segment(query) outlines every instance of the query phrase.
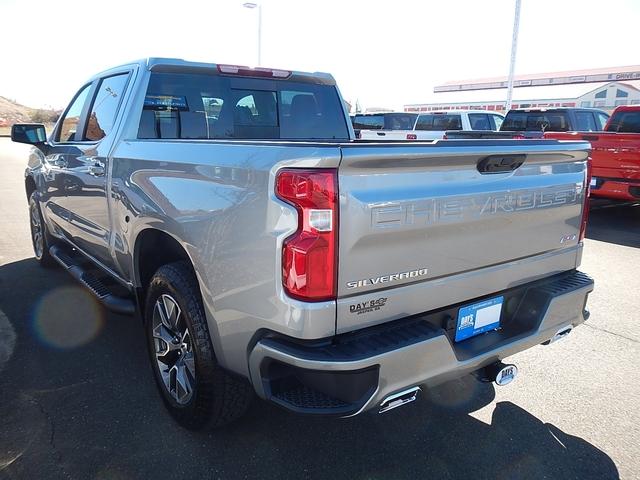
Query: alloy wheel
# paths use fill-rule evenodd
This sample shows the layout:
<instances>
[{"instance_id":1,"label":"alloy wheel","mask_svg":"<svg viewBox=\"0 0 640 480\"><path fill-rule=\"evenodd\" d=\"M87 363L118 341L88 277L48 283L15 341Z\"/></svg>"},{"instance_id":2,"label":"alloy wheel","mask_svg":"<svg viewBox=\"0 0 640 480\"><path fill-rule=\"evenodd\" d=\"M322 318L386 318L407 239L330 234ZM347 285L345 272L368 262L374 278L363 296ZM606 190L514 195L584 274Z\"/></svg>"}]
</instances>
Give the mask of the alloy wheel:
<instances>
[{"instance_id":1,"label":"alloy wheel","mask_svg":"<svg viewBox=\"0 0 640 480\"><path fill-rule=\"evenodd\" d=\"M32 240L35 255L39 260L42 256L44 251L44 241L42 224L40 216L37 205L33 200L30 204L30 221Z\"/></svg>"},{"instance_id":2,"label":"alloy wheel","mask_svg":"<svg viewBox=\"0 0 640 480\"><path fill-rule=\"evenodd\" d=\"M192 340L183 314L176 300L168 294L162 294L158 298L154 306L152 321L152 332L157 365L165 387L170 396L180 405L185 405L192 399L196 382L195 360L192 346Z\"/></svg>"}]
</instances>

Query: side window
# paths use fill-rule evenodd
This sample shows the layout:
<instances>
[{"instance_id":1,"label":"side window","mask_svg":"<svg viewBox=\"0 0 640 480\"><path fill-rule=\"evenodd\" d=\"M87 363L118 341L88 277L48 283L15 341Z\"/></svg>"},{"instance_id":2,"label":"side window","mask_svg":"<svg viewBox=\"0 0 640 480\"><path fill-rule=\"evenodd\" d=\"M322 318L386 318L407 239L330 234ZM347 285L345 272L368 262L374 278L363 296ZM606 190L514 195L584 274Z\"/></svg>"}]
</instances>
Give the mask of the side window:
<instances>
[{"instance_id":1,"label":"side window","mask_svg":"<svg viewBox=\"0 0 640 480\"><path fill-rule=\"evenodd\" d=\"M608 116L602 113L597 113L596 116L598 120L598 129L599 131L603 131L606 124L608 122L609 118Z\"/></svg>"},{"instance_id":2,"label":"side window","mask_svg":"<svg viewBox=\"0 0 640 480\"><path fill-rule=\"evenodd\" d=\"M491 130L491 126L489 120L489 116L486 114L469 114L469 119L470 125L472 130Z\"/></svg>"},{"instance_id":3,"label":"side window","mask_svg":"<svg viewBox=\"0 0 640 480\"><path fill-rule=\"evenodd\" d=\"M595 120L593 114L590 112L576 112L575 117L576 115L576 131L595 131L599 129L596 126Z\"/></svg>"},{"instance_id":4,"label":"side window","mask_svg":"<svg viewBox=\"0 0 640 480\"><path fill-rule=\"evenodd\" d=\"M493 128L492 129L496 131L499 131L501 127L504 120L504 117L503 117L499 115L490 115L493 124Z\"/></svg>"},{"instance_id":5,"label":"side window","mask_svg":"<svg viewBox=\"0 0 640 480\"><path fill-rule=\"evenodd\" d=\"M128 74L121 74L102 79L94 97L93 104L87 122L86 130L83 139L94 141L100 140L110 133L113 127L118 109L127 83Z\"/></svg>"},{"instance_id":6,"label":"side window","mask_svg":"<svg viewBox=\"0 0 640 480\"><path fill-rule=\"evenodd\" d=\"M60 126L56 135L55 140L59 142L72 142L75 140L75 136L82 111L88 96L90 90L91 84L90 84L83 87L75 97L61 121Z\"/></svg>"}]
</instances>

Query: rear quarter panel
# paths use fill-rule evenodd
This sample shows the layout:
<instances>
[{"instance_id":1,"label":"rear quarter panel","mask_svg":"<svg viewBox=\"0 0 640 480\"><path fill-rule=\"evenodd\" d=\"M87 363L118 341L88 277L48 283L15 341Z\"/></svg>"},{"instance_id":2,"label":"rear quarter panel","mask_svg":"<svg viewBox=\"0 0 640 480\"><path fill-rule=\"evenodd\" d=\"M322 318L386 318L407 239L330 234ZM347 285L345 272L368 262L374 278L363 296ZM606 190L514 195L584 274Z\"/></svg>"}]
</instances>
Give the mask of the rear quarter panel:
<instances>
[{"instance_id":1,"label":"rear quarter panel","mask_svg":"<svg viewBox=\"0 0 640 480\"><path fill-rule=\"evenodd\" d=\"M302 338L317 338L333 335L335 331L335 302L303 304L287 297L282 290L280 251L281 242L297 228L297 217L293 208L274 197L275 172L282 167L337 167L340 153L338 147L313 145L245 144L232 142L131 140L120 142L114 153L112 179L112 213L114 225L114 251L125 277L135 277L133 258L134 246L140 232L151 227L169 234L181 243L191 259L197 274L216 354L222 365L246 375L246 349L253 335L263 328Z\"/></svg>"}]
</instances>

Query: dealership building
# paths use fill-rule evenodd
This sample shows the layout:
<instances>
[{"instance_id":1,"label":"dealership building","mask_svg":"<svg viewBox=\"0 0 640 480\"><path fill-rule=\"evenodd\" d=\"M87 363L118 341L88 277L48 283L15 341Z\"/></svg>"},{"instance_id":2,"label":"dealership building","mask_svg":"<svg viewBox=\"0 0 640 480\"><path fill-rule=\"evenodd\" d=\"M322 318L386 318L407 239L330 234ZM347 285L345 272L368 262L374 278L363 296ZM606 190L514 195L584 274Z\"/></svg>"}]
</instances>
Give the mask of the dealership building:
<instances>
[{"instance_id":1,"label":"dealership building","mask_svg":"<svg viewBox=\"0 0 640 480\"><path fill-rule=\"evenodd\" d=\"M512 104L512 108L586 107L603 109L609 111L620 105L633 105L640 104L640 64L636 66L524 75L515 75ZM475 109L504 112L506 103L507 89L507 78L490 78L484 79L449 82L435 87L431 101L417 104L408 104L403 107L405 112L420 112L462 109Z\"/></svg>"}]
</instances>

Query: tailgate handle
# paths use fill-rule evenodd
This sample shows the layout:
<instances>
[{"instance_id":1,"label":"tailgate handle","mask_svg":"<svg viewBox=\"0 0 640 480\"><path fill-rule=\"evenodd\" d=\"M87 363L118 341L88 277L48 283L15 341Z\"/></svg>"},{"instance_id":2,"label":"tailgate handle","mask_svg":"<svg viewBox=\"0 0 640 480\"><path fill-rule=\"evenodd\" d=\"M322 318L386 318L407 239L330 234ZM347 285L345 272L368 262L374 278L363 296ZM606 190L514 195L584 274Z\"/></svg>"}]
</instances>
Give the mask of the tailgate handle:
<instances>
[{"instance_id":1,"label":"tailgate handle","mask_svg":"<svg viewBox=\"0 0 640 480\"><path fill-rule=\"evenodd\" d=\"M526 155L522 154L513 154L511 155L491 155L480 160L477 165L478 171L482 174L500 173L512 171L516 169L522 165L526 159Z\"/></svg>"}]
</instances>

